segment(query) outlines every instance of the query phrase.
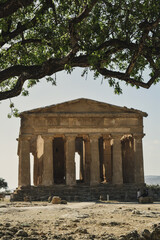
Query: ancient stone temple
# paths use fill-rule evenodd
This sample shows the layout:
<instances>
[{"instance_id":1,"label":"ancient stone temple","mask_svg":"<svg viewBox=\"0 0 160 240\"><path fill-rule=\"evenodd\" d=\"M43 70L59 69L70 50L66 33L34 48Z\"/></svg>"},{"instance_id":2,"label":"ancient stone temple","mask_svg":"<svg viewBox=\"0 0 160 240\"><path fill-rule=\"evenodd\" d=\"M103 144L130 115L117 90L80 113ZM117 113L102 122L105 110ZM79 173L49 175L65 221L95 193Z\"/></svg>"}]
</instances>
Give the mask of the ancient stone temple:
<instances>
[{"instance_id":1,"label":"ancient stone temple","mask_svg":"<svg viewBox=\"0 0 160 240\"><path fill-rule=\"evenodd\" d=\"M18 188L14 194L18 196L26 189L33 196L35 191L45 196L54 194L58 189L60 194L68 189L78 195L78 192L86 189L87 193L96 189L97 197L101 188L106 195L108 190L113 192L113 186L124 189L124 186L138 186L144 184L144 180L142 140L144 135L143 130L143 118L148 115L142 111L126 108L83 98L28 111L21 113L21 124L18 142L19 168ZM32 154L34 158L33 165L33 180L34 186L30 186L31 182L30 159ZM79 164L77 164L75 155L77 155L79 160Z\"/></svg>"}]
</instances>

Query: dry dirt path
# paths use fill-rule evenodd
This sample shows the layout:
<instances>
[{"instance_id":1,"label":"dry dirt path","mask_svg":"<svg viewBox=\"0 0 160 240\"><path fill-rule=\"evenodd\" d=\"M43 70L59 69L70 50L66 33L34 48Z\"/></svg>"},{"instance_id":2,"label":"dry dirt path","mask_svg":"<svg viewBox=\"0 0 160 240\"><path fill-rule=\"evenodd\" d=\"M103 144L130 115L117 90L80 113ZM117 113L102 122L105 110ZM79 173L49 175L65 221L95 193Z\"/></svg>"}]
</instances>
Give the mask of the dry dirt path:
<instances>
[{"instance_id":1,"label":"dry dirt path","mask_svg":"<svg viewBox=\"0 0 160 240\"><path fill-rule=\"evenodd\" d=\"M37 238L14 238L17 239L107 239L113 235L118 236L123 235L135 230L136 230L140 233L145 229L152 230L154 224L160 224L160 204L144 204L144 205L136 203L109 203L105 202L101 203L88 202L78 203L69 203L65 205L54 205L50 203L38 202L29 203L25 202L16 203L4 202L0 202L0 225L2 229L5 226L13 227L20 226L24 231L31 232L37 232L37 235L42 236ZM3 235L1 239L6 239ZM65 238L66 235L69 238ZM13 237L8 239L14 239Z\"/></svg>"}]
</instances>

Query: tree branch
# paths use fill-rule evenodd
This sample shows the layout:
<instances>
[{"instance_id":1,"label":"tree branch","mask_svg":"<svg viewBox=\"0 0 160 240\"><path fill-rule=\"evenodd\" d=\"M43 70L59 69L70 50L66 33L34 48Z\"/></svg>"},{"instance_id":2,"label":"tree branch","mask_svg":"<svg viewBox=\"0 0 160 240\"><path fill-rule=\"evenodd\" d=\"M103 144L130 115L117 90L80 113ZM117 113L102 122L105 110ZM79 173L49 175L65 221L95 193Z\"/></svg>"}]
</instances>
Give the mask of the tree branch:
<instances>
[{"instance_id":1,"label":"tree branch","mask_svg":"<svg viewBox=\"0 0 160 240\"><path fill-rule=\"evenodd\" d=\"M51 75L56 72L63 70L64 70L65 63L62 64L62 60L60 59L49 59L49 60L45 62L41 65L25 66L14 66L0 72L0 83L1 83L7 79L10 78L17 76L19 76L19 77L16 84L12 89L8 91L0 92L0 100L2 100L10 98L17 96L21 93L23 85L26 80L33 79L40 79L48 75L50 76Z\"/></svg>"},{"instance_id":2,"label":"tree branch","mask_svg":"<svg viewBox=\"0 0 160 240\"><path fill-rule=\"evenodd\" d=\"M97 71L102 75L109 78L109 77L113 78L117 78L118 79L126 82L127 83L135 85L133 86L142 87L148 89L153 84L157 77L160 77L160 71L156 71L154 75L147 83L138 81L132 78L131 78L124 73L113 71L108 70L104 68L97 67Z\"/></svg>"},{"instance_id":3,"label":"tree branch","mask_svg":"<svg viewBox=\"0 0 160 240\"><path fill-rule=\"evenodd\" d=\"M0 4L0 18L4 18L7 17L11 15L15 12L20 8L25 7L31 4L32 2L33 4L33 0L8 0L7 2Z\"/></svg>"},{"instance_id":4,"label":"tree branch","mask_svg":"<svg viewBox=\"0 0 160 240\"><path fill-rule=\"evenodd\" d=\"M156 79L156 78L160 77L160 71L157 70L157 72L156 70L152 78L146 83L147 87L146 86L147 89L151 87L151 86L154 82Z\"/></svg>"},{"instance_id":5,"label":"tree branch","mask_svg":"<svg viewBox=\"0 0 160 240\"><path fill-rule=\"evenodd\" d=\"M40 71L41 66L40 65L28 66L19 65L15 65L15 66L10 67L2 71L0 71L0 83L1 83L6 80L13 77L19 76L24 73L26 73L30 74L35 71Z\"/></svg>"},{"instance_id":6,"label":"tree branch","mask_svg":"<svg viewBox=\"0 0 160 240\"><path fill-rule=\"evenodd\" d=\"M88 5L86 5L86 6L82 12L79 16L75 17L70 21L74 24L76 24L82 22L82 20L83 20L87 17L88 17L89 14L95 5L98 1L99 0L92 0L92 2Z\"/></svg>"},{"instance_id":7,"label":"tree branch","mask_svg":"<svg viewBox=\"0 0 160 240\"><path fill-rule=\"evenodd\" d=\"M107 47L113 47L111 46L116 47L126 48L132 50L136 50L138 46L139 45L135 43L131 43L127 41L123 41L118 39L111 39L109 40L104 42L94 49L94 51L102 50L103 49Z\"/></svg>"},{"instance_id":8,"label":"tree branch","mask_svg":"<svg viewBox=\"0 0 160 240\"><path fill-rule=\"evenodd\" d=\"M14 66L0 72L0 83L1 83L7 79L12 77L19 76L19 77L16 84L13 89L10 90L5 92L0 92L0 100L2 100L13 97L18 96L21 92L23 85L26 80L33 79L39 79L44 77L48 75L49 76L55 73L56 72L64 70L65 66L68 62L68 61L65 56L65 58L59 59L50 59L42 64L43 65L24 66L22 65ZM154 75L147 83L138 81L128 76L124 73L113 71L108 70L99 66L96 66L98 72L102 75L109 78L116 78L119 80L126 81L124 82L129 83L138 87L149 88L160 75L160 71L155 71ZM84 56L74 57L70 63L71 68L72 67L90 67L89 59L89 55L82 55Z\"/></svg>"},{"instance_id":9,"label":"tree branch","mask_svg":"<svg viewBox=\"0 0 160 240\"><path fill-rule=\"evenodd\" d=\"M43 5L41 9L38 11L37 12L34 18L33 18L29 21L26 23L22 25L21 23L17 24L17 28L13 31L12 32L8 32L4 33L2 37L2 41L0 43L1 48L4 44L5 44L10 40L16 37L20 34L21 34L26 30L31 28L35 26L37 22L37 17L39 14L43 14L50 6L51 5L46 4L44 5Z\"/></svg>"},{"instance_id":10,"label":"tree branch","mask_svg":"<svg viewBox=\"0 0 160 240\"><path fill-rule=\"evenodd\" d=\"M41 44L42 42L42 40L40 39L24 39L24 40L17 42L16 43L11 45L10 47L6 49L6 53L7 52L12 49L15 45L19 44L23 45L31 43L37 44ZM48 42L46 42L47 45L51 47L52 45ZM1 57L1 53L0 55Z\"/></svg>"},{"instance_id":11,"label":"tree branch","mask_svg":"<svg viewBox=\"0 0 160 240\"><path fill-rule=\"evenodd\" d=\"M71 19L69 23L69 29L71 41L72 50L70 54L70 56L74 56L77 52L79 48L78 42L79 38L79 36L78 35L75 27L76 25L77 24L81 22L87 17L89 16L89 14L95 5L98 1L99 0L92 0L92 2L84 8L84 9L80 15Z\"/></svg>"},{"instance_id":12,"label":"tree branch","mask_svg":"<svg viewBox=\"0 0 160 240\"><path fill-rule=\"evenodd\" d=\"M131 73L136 63L136 61L139 56L142 52L144 47L146 38L148 37L149 31L156 27L159 23L160 22L160 18L158 18L155 22L151 23L146 23L146 22L140 25L140 29L141 28L143 29L143 33L141 38L140 41L138 48L135 52L128 67L126 71L126 74L129 76Z\"/></svg>"},{"instance_id":13,"label":"tree branch","mask_svg":"<svg viewBox=\"0 0 160 240\"><path fill-rule=\"evenodd\" d=\"M129 76L131 73L136 63L136 61L140 54L142 53L146 38L147 38L149 31L145 31L143 34L139 44L138 48L135 52L128 67L126 71L126 74Z\"/></svg>"},{"instance_id":14,"label":"tree branch","mask_svg":"<svg viewBox=\"0 0 160 240\"><path fill-rule=\"evenodd\" d=\"M24 82L27 80L25 76L21 75L18 79L16 84L13 89L12 89L8 91L0 92L0 100L2 100L18 96L21 93Z\"/></svg>"}]
</instances>

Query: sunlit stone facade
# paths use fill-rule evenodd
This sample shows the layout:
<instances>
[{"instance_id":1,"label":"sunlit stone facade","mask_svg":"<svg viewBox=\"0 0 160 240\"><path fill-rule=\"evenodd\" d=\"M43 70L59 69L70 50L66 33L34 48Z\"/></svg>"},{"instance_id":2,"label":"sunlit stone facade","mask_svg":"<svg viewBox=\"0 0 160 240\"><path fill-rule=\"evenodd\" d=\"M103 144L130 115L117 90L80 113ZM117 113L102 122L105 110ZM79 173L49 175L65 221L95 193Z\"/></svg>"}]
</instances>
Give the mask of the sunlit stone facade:
<instances>
[{"instance_id":1,"label":"sunlit stone facade","mask_svg":"<svg viewBox=\"0 0 160 240\"><path fill-rule=\"evenodd\" d=\"M62 185L73 186L77 184L92 185L97 185L101 183L118 184L130 183L143 184L144 180L142 140L144 135L143 130L143 118L148 115L141 111L127 108L87 99L77 99L75 100L66 102L21 113L21 123L18 148L19 162L19 179L18 183L19 187L26 186L30 186L31 182L30 169L30 157L32 153L34 158L33 175L33 181L35 186L50 186L64 184ZM80 159L78 170L75 161L75 153L79 153ZM79 179L76 179L76 171L79 171Z\"/></svg>"}]
</instances>

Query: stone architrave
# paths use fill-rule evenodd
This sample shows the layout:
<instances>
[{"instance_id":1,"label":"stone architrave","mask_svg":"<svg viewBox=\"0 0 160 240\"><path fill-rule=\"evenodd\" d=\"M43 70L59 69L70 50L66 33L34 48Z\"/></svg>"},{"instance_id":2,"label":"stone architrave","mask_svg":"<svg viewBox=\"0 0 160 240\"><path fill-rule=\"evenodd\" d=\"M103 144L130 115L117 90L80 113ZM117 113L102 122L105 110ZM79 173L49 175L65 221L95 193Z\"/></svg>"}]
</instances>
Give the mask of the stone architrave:
<instances>
[{"instance_id":1,"label":"stone architrave","mask_svg":"<svg viewBox=\"0 0 160 240\"><path fill-rule=\"evenodd\" d=\"M21 137L20 138L20 144L19 161L19 179L18 185L19 187L24 186L30 186L30 138L28 137L23 137L25 136Z\"/></svg>"},{"instance_id":2,"label":"stone architrave","mask_svg":"<svg viewBox=\"0 0 160 240\"><path fill-rule=\"evenodd\" d=\"M104 181L109 182L113 181L112 180L112 171L111 156L111 140L109 136L104 136L103 139L103 157L104 155L103 160L103 171Z\"/></svg>"},{"instance_id":3,"label":"stone architrave","mask_svg":"<svg viewBox=\"0 0 160 240\"><path fill-rule=\"evenodd\" d=\"M66 150L66 185L67 185L71 186L76 184L75 166L75 137L77 136L70 134L72 135L68 135L64 136L66 137L66 144L65 142L66 146L65 148Z\"/></svg>"},{"instance_id":4,"label":"stone architrave","mask_svg":"<svg viewBox=\"0 0 160 240\"><path fill-rule=\"evenodd\" d=\"M122 163L122 159L121 142L121 136L119 135L115 135L113 136L112 134L113 140L113 170L112 183L115 184L123 184L123 180Z\"/></svg>"},{"instance_id":5,"label":"stone architrave","mask_svg":"<svg viewBox=\"0 0 160 240\"><path fill-rule=\"evenodd\" d=\"M43 158L43 168L42 181L42 185L44 186L48 186L53 185L53 146L52 148L53 141L53 137L43 136L42 136L44 140Z\"/></svg>"},{"instance_id":6,"label":"stone architrave","mask_svg":"<svg viewBox=\"0 0 160 240\"><path fill-rule=\"evenodd\" d=\"M134 151L135 167L135 183L139 184L143 184L144 182L144 176L143 159L143 154L142 139L144 136L144 134L140 134L142 135L136 135L132 136L134 137Z\"/></svg>"},{"instance_id":7,"label":"stone architrave","mask_svg":"<svg viewBox=\"0 0 160 240\"><path fill-rule=\"evenodd\" d=\"M90 185L96 185L100 183L100 170L99 153L99 135L89 135L90 139L90 143L91 157L90 175Z\"/></svg>"}]
</instances>

